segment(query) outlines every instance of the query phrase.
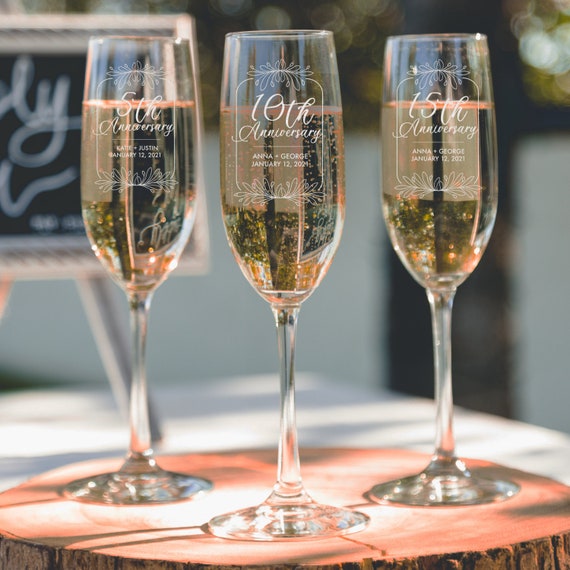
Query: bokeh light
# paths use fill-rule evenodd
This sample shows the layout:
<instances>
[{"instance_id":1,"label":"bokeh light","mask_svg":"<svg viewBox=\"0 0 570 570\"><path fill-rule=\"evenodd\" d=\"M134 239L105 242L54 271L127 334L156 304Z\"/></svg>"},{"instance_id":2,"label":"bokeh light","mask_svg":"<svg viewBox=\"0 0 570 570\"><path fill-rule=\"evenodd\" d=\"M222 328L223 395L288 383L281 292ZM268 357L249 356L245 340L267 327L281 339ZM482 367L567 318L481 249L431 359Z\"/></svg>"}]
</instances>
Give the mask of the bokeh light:
<instances>
[{"instance_id":1,"label":"bokeh light","mask_svg":"<svg viewBox=\"0 0 570 570\"><path fill-rule=\"evenodd\" d=\"M290 29L292 20L287 10L282 7L272 5L261 7L258 11L255 18L255 28L261 30L271 30Z\"/></svg>"},{"instance_id":2,"label":"bokeh light","mask_svg":"<svg viewBox=\"0 0 570 570\"><path fill-rule=\"evenodd\" d=\"M570 106L570 0L528 0L513 5L514 9L511 15L511 30L518 40L519 54L523 68L523 77L527 93L535 102L543 105Z\"/></svg>"},{"instance_id":3,"label":"bokeh light","mask_svg":"<svg viewBox=\"0 0 570 570\"><path fill-rule=\"evenodd\" d=\"M252 0L209 0L209 2L214 11L216 11L225 16L232 18L239 17L249 12L252 7Z\"/></svg>"}]
</instances>

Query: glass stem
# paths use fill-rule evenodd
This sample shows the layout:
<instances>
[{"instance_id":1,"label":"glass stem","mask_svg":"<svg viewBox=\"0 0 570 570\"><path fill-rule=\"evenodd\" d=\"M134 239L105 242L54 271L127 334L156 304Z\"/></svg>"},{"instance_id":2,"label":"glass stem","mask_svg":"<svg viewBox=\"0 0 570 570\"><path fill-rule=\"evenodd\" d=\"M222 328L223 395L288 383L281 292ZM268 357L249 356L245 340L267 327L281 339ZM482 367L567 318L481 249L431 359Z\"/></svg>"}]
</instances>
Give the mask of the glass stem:
<instances>
[{"instance_id":1,"label":"glass stem","mask_svg":"<svg viewBox=\"0 0 570 570\"><path fill-rule=\"evenodd\" d=\"M127 459L120 471L124 473L142 473L156 471L157 467L153 455L149 415L145 360L148 317L152 296L152 292L130 292L128 295L132 336L132 375L130 397L130 444Z\"/></svg>"},{"instance_id":2,"label":"glass stem","mask_svg":"<svg viewBox=\"0 0 570 570\"><path fill-rule=\"evenodd\" d=\"M272 504L293 502L298 503L311 501L304 490L300 472L300 464L296 423L295 398L294 357L296 326L300 305L284 307L273 305L272 309L276 323L281 376L280 388L281 398L281 416L280 435L278 455L278 466L277 481L274 486L273 491L267 502Z\"/></svg>"},{"instance_id":3,"label":"glass stem","mask_svg":"<svg viewBox=\"0 0 570 570\"><path fill-rule=\"evenodd\" d=\"M443 290L427 290L427 295L430 304L433 338L435 383L436 421L436 431L435 454L433 461L442 464L449 464L455 460L455 444L453 424L453 410L451 342L451 319L453 302L456 289Z\"/></svg>"}]
</instances>

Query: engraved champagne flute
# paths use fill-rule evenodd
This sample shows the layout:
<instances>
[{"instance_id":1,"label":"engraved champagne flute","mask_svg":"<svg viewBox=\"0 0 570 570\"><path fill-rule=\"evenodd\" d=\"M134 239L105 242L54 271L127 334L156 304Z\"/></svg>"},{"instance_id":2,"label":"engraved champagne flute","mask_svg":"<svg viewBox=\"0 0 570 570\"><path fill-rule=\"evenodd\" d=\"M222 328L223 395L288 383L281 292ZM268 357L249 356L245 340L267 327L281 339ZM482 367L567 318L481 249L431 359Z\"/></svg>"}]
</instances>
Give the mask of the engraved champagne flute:
<instances>
[{"instance_id":1,"label":"engraved champagne flute","mask_svg":"<svg viewBox=\"0 0 570 570\"><path fill-rule=\"evenodd\" d=\"M130 447L125 461L118 471L85 478L68 484L64 492L69 498L100 503L129 504L163 503L185 499L209 489L212 483L197 477L166 471L158 466L153 452L149 424L145 364L147 318L153 293L176 266L193 227L199 164L200 127L195 62L195 47L192 40L160 37L107 37L90 39L88 50L83 115L81 165L81 195L83 219L93 251L111 277L125 292L129 302L133 340L131 393L130 400Z\"/></svg>"},{"instance_id":2,"label":"engraved champagne flute","mask_svg":"<svg viewBox=\"0 0 570 570\"><path fill-rule=\"evenodd\" d=\"M388 39L385 56L385 76L382 112L382 199L383 213L393 247L403 264L415 280L426 289L432 316L436 410L436 434L435 451L430 463L420 474L375 486L369 493L371 499L413 505L458 505L488 503L512 497L520 490L515 483L484 476L470 470L455 452L451 367L451 312L456 289L475 269L488 243L496 217L498 193L496 131L489 56L486 37L480 34L396 36Z\"/></svg>"},{"instance_id":3,"label":"engraved champagne flute","mask_svg":"<svg viewBox=\"0 0 570 570\"><path fill-rule=\"evenodd\" d=\"M295 415L293 360L297 319L301 304L312 294L328 270L340 239L344 216L344 150L341 101L332 32L288 30L231 33L226 36L221 103L221 197L223 218L230 247L238 264L249 283L270 304L276 324L281 371L281 431L278 455L277 480L270 495L261 505L215 517L209 523L210 532L221 537L248 540L274 540L324 537L356 531L365 527L368 517L357 511L316 503L304 488L301 477Z\"/></svg>"}]
</instances>

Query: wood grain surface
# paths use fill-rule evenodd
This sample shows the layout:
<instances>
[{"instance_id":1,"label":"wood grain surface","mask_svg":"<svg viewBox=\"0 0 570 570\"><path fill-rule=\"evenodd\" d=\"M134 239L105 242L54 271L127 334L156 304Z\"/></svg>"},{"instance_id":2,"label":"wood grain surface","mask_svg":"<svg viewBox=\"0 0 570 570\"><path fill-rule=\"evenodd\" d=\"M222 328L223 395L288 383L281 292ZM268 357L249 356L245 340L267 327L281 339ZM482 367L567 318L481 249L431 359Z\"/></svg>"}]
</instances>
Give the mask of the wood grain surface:
<instances>
[{"instance_id":1,"label":"wood grain surface","mask_svg":"<svg viewBox=\"0 0 570 570\"><path fill-rule=\"evenodd\" d=\"M305 485L316 501L359 509L371 517L371 523L365 531L332 539L267 543L226 540L210 536L204 526L213 515L262 502L275 481L275 451L247 451L160 457L160 464L165 468L192 473L214 481L215 490L197 499L169 505L137 506L109 506L70 501L61 496L61 487L75 478L116 469L121 460L99 460L71 465L42 475L0 495L0 569L5 570L165 570L261 568L321 569L500 570L570 570L570 487L545 478L480 461L467 461L473 471L512 479L522 486L521 493L507 501L480 506L458 507L404 507L374 504L366 499L366 493L374 484L420 471L430 459L424 455L404 450L324 449L304 449L301 455Z\"/></svg>"}]
</instances>

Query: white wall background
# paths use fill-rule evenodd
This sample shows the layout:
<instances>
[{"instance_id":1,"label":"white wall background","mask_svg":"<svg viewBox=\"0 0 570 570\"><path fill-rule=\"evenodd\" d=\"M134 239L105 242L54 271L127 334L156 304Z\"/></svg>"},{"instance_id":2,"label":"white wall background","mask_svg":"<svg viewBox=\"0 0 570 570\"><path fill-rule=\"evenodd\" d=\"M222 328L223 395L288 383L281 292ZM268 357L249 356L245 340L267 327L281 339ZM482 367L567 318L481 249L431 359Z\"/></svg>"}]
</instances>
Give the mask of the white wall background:
<instances>
[{"instance_id":1,"label":"white wall background","mask_svg":"<svg viewBox=\"0 0 570 570\"><path fill-rule=\"evenodd\" d=\"M515 153L514 178L516 215L515 254L512 286L514 295L513 314L516 320L515 387L517 416L523 420L570 432L570 135L547 134L528 138L520 142Z\"/></svg>"}]
</instances>

